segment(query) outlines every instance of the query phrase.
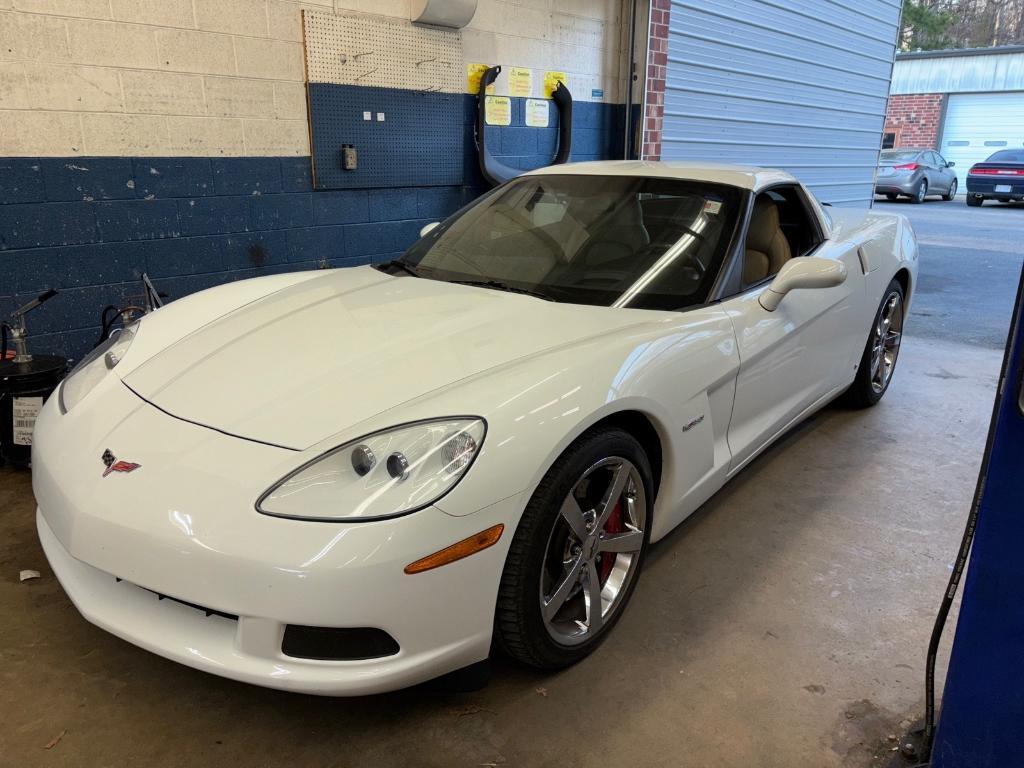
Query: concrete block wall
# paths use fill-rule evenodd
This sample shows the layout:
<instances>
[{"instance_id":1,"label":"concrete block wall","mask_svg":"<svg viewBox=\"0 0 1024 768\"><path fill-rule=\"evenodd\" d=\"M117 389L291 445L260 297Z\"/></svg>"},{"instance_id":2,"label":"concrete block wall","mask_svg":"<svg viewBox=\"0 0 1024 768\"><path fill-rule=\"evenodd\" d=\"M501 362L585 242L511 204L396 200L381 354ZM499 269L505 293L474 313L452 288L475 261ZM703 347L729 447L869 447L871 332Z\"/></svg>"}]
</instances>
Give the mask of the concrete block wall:
<instances>
[{"instance_id":1,"label":"concrete block wall","mask_svg":"<svg viewBox=\"0 0 1024 768\"><path fill-rule=\"evenodd\" d=\"M362 263L390 258L404 250L424 223L444 217L480 192L476 186L314 191L312 186L300 10L369 13L408 19L409 0L0 0L0 317L45 288L56 287L61 294L31 316L34 350L81 357L98 335L100 311L107 304L121 305L140 293L138 277L145 270L172 299L222 282L277 271ZM480 0L478 14L462 33L466 59L567 71L578 89L603 88L605 102L620 98L622 3L617 0Z\"/></svg>"},{"instance_id":2,"label":"concrete block wall","mask_svg":"<svg viewBox=\"0 0 1024 768\"><path fill-rule=\"evenodd\" d=\"M309 150L306 120L299 3L276 0L7 0L8 10L0 10L0 139L4 156L188 155L307 155Z\"/></svg>"},{"instance_id":3,"label":"concrete block wall","mask_svg":"<svg viewBox=\"0 0 1024 768\"><path fill-rule=\"evenodd\" d=\"M896 133L896 147L921 148L937 149L946 94L933 93L931 94L894 94L889 96L884 131Z\"/></svg>"}]
</instances>

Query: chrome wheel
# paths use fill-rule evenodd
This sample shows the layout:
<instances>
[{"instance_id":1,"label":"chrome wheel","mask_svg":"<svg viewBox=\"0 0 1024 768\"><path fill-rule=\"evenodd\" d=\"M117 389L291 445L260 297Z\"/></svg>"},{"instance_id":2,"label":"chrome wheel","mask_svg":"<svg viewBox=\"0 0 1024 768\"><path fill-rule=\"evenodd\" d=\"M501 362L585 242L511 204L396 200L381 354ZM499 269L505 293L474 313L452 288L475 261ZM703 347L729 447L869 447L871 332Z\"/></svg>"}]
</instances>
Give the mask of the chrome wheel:
<instances>
[{"instance_id":1,"label":"chrome wheel","mask_svg":"<svg viewBox=\"0 0 1024 768\"><path fill-rule=\"evenodd\" d=\"M918 186L916 190L915 198L916 202L921 203L925 201L927 194L928 186L927 181L922 179Z\"/></svg>"},{"instance_id":2,"label":"chrome wheel","mask_svg":"<svg viewBox=\"0 0 1024 768\"><path fill-rule=\"evenodd\" d=\"M549 536L542 563L539 598L542 620L550 636L561 645L577 645L594 637L620 607L638 568L647 520L647 506L643 480L636 466L625 458L609 457L596 462L585 471L562 502L559 514Z\"/></svg>"},{"instance_id":3,"label":"chrome wheel","mask_svg":"<svg viewBox=\"0 0 1024 768\"><path fill-rule=\"evenodd\" d=\"M903 312L903 299L897 291L891 291L885 300L873 333L870 378L872 389L877 394L884 392L888 385L895 367L902 336Z\"/></svg>"}]
</instances>

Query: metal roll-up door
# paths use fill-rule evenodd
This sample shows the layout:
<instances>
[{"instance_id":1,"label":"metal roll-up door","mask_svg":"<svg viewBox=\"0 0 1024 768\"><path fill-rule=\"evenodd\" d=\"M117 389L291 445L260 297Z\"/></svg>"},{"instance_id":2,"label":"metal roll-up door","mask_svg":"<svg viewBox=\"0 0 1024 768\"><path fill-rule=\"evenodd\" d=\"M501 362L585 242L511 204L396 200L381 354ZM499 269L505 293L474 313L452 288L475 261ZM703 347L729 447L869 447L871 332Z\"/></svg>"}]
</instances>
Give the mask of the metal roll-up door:
<instances>
[{"instance_id":1,"label":"metal roll-up door","mask_svg":"<svg viewBox=\"0 0 1024 768\"><path fill-rule=\"evenodd\" d=\"M1024 92L953 94L949 96L943 125L940 152L948 161L955 161L960 190L966 191L966 174L971 165L982 161L999 149L1024 148Z\"/></svg>"},{"instance_id":2,"label":"metal roll-up door","mask_svg":"<svg viewBox=\"0 0 1024 768\"><path fill-rule=\"evenodd\" d=\"M751 164L786 169L805 182L821 200L838 205L870 205L900 16L899 0L866 0L856 3L809 0L674 0L671 7L664 119L662 127L662 158Z\"/></svg>"}]
</instances>

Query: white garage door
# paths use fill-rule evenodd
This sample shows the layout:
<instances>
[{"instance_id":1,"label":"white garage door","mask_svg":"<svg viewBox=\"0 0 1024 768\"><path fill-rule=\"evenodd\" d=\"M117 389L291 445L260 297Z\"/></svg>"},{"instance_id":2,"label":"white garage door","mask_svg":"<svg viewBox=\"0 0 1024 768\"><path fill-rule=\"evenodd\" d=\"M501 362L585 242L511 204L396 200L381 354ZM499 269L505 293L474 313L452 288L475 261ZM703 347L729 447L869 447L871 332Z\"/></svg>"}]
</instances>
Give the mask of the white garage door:
<instances>
[{"instance_id":1,"label":"white garage door","mask_svg":"<svg viewBox=\"0 0 1024 768\"><path fill-rule=\"evenodd\" d=\"M984 160L999 149L1024 147L1024 91L980 94L950 94L948 102L942 136L940 152L948 160L955 162L960 189L966 191L966 174L971 165Z\"/></svg>"}]
</instances>

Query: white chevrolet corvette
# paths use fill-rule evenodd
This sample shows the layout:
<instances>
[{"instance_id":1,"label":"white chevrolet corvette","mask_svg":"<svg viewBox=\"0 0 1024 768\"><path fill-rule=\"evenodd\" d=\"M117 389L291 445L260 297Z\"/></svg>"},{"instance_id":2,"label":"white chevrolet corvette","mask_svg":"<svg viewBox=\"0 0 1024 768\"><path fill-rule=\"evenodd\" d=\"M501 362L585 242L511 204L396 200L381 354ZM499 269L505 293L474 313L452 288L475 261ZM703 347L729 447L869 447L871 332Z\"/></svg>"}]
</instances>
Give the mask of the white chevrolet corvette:
<instances>
[{"instance_id":1,"label":"white chevrolet corvette","mask_svg":"<svg viewBox=\"0 0 1024 768\"><path fill-rule=\"evenodd\" d=\"M407 686L483 660L495 645L527 665L554 670L592 653L624 613L650 544L669 532L786 430L839 395L862 407L879 401L891 380L918 263L916 240L904 217L861 210L825 210L793 177L778 171L727 166L614 162L556 166L529 173L495 189L425 233L401 259L382 265L281 275L229 284L176 301L121 332L79 365L45 406L36 426L33 463L39 537L54 571L83 616L106 630L167 658L226 677L281 689L339 695L379 692Z\"/></svg>"}]
</instances>

